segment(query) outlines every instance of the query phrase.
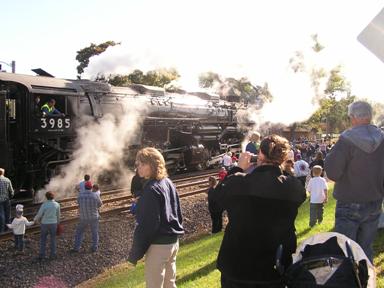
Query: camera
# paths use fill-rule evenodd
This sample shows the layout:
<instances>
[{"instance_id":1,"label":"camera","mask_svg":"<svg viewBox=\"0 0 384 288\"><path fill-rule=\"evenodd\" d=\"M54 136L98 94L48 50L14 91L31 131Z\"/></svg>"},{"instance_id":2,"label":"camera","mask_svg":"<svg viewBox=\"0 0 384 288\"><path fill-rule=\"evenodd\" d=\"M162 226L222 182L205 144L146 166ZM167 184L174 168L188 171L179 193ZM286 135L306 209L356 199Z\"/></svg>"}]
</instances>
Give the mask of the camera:
<instances>
[{"instance_id":1,"label":"camera","mask_svg":"<svg viewBox=\"0 0 384 288\"><path fill-rule=\"evenodd\" d=\"M252 163L256 163L258 158L258 156L256 155L251 155L250 162Z\"/></svg>"}]
</instances>

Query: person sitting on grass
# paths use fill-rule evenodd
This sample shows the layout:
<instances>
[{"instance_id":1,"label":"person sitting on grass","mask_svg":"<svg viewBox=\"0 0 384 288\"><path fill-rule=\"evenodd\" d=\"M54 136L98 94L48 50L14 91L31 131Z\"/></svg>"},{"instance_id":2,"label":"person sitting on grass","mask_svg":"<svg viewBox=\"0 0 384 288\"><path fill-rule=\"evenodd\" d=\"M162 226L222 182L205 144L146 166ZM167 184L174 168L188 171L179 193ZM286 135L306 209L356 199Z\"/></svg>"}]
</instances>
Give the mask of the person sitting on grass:
<instances>
[{"instance_id":1,"label":"person sitting on grass","mask_svg":"<svg viewBox=\"0 0 384 288\"><path fill-rule=\"evenodd\" d=\"M328 197L327 193L328 189L326 181L321 175L323 170L320 165L315 165L312 169L313 178L310 179L306 190L310 193L310 215L309 226L312 227L317 223L319 224L322 222L323 218L324 203L328 202Z\"/></svg>"},{"instance_id":2,"label":"person sitting on grass","mask_svg":"<svg viewBox=\"0 0 384 288\"><path fill-rule=\"evenodd\" d=\"M26 226L31 226L35 223L32 221L28 221L26 217L23 216L23 205L17 203L16 208L16 216L13 220L11 224L6 224L8 228L13 230L14 237L15 241L15 249L19 251L19 252L23 252L24 248L24 237Z\"/></svg>"}]
</instances>

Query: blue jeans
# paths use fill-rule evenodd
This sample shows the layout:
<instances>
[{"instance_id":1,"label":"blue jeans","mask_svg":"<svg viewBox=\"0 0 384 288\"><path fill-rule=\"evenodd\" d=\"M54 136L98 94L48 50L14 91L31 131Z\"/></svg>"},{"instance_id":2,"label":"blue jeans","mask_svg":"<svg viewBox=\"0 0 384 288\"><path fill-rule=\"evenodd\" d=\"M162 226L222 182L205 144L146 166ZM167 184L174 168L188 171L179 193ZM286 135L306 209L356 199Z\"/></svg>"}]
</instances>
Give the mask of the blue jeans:
<instances>
[{"instance_id":1,"label":"blue jeans","mask_svg":"<svg viewBox=\"0 0 384 288\"><path fill-rule=\"evenodd\" d=\"M337 201L335 213L335 231L343 234L358 243L364 251L367 256L372 262L373 256L372 244L376 236L378 223L382 208L382 199L380 200L364 203L344 203L340 201Z\"/></svg>"},{"instance_id":2,"label":"blue jeans","mask_svg":"<svg viewBox=\"0 0 384 288\"><path fill-rule=\"evenodd\" d=\"M24 234L18 235L15 234L14 236L15 242L15 248L20 251L23 251L24 247Z\"/></svg>"},{"instance_id":3,"label":"blue jeans","mask_svg":"<svg viewBox=\"0 0 384 288\"><path fill-rule=\"evenodd\" d=\"M6 224L9 224L10 222L10 200L0 201L0 233L5 231L6 227L5 223Z\"/></svg>"},{"instance_id":4,"label":"blue jeans","mask_svg":"<svg viewBox=\"0 0 384 288\"><path fill-rule=\"evenodd\" d=\"M78 251L80 248L83 238L84 232L88 225L91 229L92 239L92 250L95 251L98 249L99 235L99 219L84 220L80 219L80 221L76 229L75 240L75 244L74 249Z\"/></svg>"},{"instance_id":5,"label":"blue jeans","mask_svg":"<svg viewBox=\"0 0 384 288\"><path fill-rule=\"evenodd\" d=\"M45 258L47 236L50 235L50 256L55 258L56 254L56 237L57 223L53 224L42 224L40 225L41 229L40 240L40 248L39 257L43 258L44 256Z\"/></svg>"}]
</instances>

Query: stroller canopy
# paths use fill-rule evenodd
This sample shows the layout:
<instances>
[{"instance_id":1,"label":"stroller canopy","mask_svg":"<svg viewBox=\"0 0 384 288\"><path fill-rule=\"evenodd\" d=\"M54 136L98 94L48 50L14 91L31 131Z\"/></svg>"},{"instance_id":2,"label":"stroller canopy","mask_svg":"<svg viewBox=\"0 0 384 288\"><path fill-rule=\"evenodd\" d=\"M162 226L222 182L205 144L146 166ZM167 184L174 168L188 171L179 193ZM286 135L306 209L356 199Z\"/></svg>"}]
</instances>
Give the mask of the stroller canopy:
<instances>
[{"instance_id":1,"label":"stroller canopy","mask_svg":"<svg viewBox=\"0 0 384 288\"><path fill-rule=\"evenodd\" d=\"M326 232L317 234L303 241L298 247L295 254L293 254L293 264L287 269L285 276L289 287L367 287L372 288L376 287L376 277L374 267L358 244L344 235L334 232Z\"/></svg>"}]
</instances>

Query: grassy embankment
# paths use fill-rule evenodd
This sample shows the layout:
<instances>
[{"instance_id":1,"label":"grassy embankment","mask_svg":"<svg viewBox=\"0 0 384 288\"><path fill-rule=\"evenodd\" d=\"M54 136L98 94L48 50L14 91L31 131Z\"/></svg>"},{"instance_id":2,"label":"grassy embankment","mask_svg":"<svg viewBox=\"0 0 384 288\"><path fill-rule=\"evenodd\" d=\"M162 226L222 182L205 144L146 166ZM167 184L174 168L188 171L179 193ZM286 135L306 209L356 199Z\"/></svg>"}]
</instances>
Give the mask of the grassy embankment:
<instances>
[{"instance_id":1,"label":"grassy embankment","mask_svg":"<svg viewBox=\"0 0 384 288\"><path fill-rule=\"evenodd\" d=\"M185 243L182 245L177 258L177 287L208 288L220 287L220 275L219 271L215 269L215 262L222 238L222 234L205 236L198 240L190 243ZM143 264L141 261L134 270L131 266L125 264L112 268L94 279L80 285L80 287L107 287L111 288L124 287L145 287L144 280ZM309 209L308 199L300 208L296 223L298 241L301 241L317 233L331 231L334 223L334 216L335 202L332 196L325 208L323 224L315 226L313 229L308 229ZM378 287L384 287L384 271L383 267L384 263L384 231L380 230L374 246L376 256L374 260L377 269L378 283Z\"/></svg>"}]
</instances>

